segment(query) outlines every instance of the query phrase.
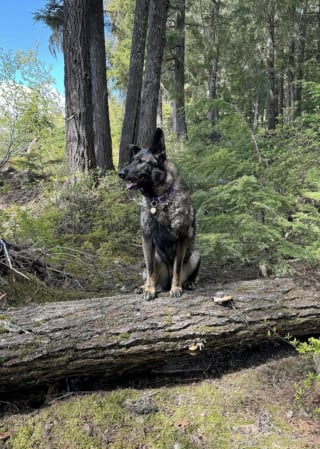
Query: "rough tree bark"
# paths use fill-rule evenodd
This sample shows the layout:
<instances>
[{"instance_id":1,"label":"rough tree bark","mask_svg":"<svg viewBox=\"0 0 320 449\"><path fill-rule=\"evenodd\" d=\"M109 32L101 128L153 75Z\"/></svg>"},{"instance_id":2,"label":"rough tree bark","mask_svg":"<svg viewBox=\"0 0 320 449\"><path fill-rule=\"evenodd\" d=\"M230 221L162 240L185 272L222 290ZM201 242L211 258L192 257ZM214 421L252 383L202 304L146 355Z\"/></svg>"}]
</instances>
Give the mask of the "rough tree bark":
<instances>
[{"instance_id":1,"label":"rough tree bark","mask_svg":"<svg viewBox=\"0 0 320 449\"><path fill-rule=\"evenodd\" d=\"M63 42L64 63L65 94L66 114L66 139L67 161L69 169L71 173L80 172L85 172L96 167L96 160L94 150L94 135L92 125L93 120L92 99L92 90L90 68L90 55L88 41L87 12L90 4L89 0L64 0L64 7Z\"/></svg>"},{"instance_id":2,"label":"rough tree bark","mask_svg":"<svg viewBox=\"0 0 320 449\"><path fill-rule=\"evenodd\" d=\"M307 29L308 2L307 0L306 0L303 5L299 14L299 33L297 49L297 78L295 94L296 110L296 116L300 117L302 113L302 98L303 84L304 74L305 52Z\"/></svg>"},{"instance_id":3,"label":"rough tree bark","mask_svg":"<svg viewBox=\"0 0 320 449\"><path fill-rule=\"evenodd\" d=\"M178 140L185 138L187 138L187 129L185 111L185 96L184 92L185 84L185 14L185 0L177 0L176 5L176 9L175 30L176 34L175 41L174 75L174 80L175 88L173 104L173 129L176 134Z\"/></svg>"},{"instance_id":4,"label":"rough tree bark","mask_svg":"<svg viewBox=\"0 0 320 449\"><path fill-rule=\"evenodd\" d=\"M139 122L139 116L143 74L144 60L148 21L148 15L150 0L137 0L136 3L134 25L133 29L129 71L127 91L123 123L120 142L119 163L120 168L129 163L130 154L127 150L128 144L132 144L137 143L137 138Z\"/></svg>"},{"instance_id":5,"label":"rough tree bark","mask_svg":"<svg viewBox=\"0 0 320 449\"><path fill-rule=\"evenodd\" d=\"M220 0L213 0L212 3L211 11L213 22L212 46L214 50L211 52L210 68L209 66L208 71L207 96L208 100L213 100L217 99L218 74L220 59L220 20L221 22L220 14L220 10L221 4ZM212 108L208 113L208 120L213 123L216 123L218 120L218 109Z\"/></svg>"},{"instance_id":6,"label":"rough tree bark","mask_svg":"<svg viewBox=\"0 0 320 449\"><path fill-rule=\"evenodd\" d=\"M122 375L143 371L167 373L178 360L199 353L208 353L230 347L234 349L273 338L320 334L320 292L318 286L306 281L295 281L291 279L273 279L236 282L224 285L212 285L201 291L185 293L181 299L170 299L165 293L152 302L142 301L140 295L132 295L39 305L34 304L18 309L1 310L0 318L0 391L48 383L54 380L74 376L79 377L99 374L105 378L118 378ZM213 299L214 292L222 289L234 299L227 307L216 304Z\"/></svg>"},{"instance_id":7,"label":"rough tree bark","mask_svg":"<svg viewBox=\"0 0 320 449\"><path fill-rule=\"evenodd\" d=\"M104 20L103 0L92 0L89 5L90 9L87 13L88 15L88 35L90 36L89 43L92 92L93 132L94 130L94 149L97 167L104 172L107 170L114 170L112 158L112 145L109 112L107 82L106 55L105 50Z\"/></svg>"},{"instance_id":8,"label":"rough tree bark","mask_svg":"<svg viewBox=\"0 0 320 449\"><path fill-rule=\"evenodd\" d=\"M112 149L108 105L103 14L103 0L64 0L63 48L65 67L66 136L66 147L68 168L71 173L84 172L99 167L104 171L113 169L112 156Z\"/></svg>"},{"instance_id":9,"label":"rough tree bark","mask_svg":"<svg viewBox=\"0 0 320 449\"><path fill-rule=\"evenodd\" d=\"M149 29L146 60L143 78L143 82L141 100L139 119L139 127L137 141L136 143L145 148L149 146L156 127L157 108L160 83L162 62L165 43L165 37L167 14L169 2L166 0L161 1L151 0L149 12Z\"/></svg>"},{"instance_id":10,"label":"rough tree bark","mask_svg":"<svg viewBox=\"0 0 320 449\"><path fill-rule=\"evenodd\" d=\"M269 86L267 98L267 129L272 130L276 128L277 121L278 115L278 88L276 72L275 65L275 50L276 46L275 39L275 7L273 3L268 10L266 19L267 23L267 55L266 59L267 69L269 81Z\"/></svg>"}]
</instances>

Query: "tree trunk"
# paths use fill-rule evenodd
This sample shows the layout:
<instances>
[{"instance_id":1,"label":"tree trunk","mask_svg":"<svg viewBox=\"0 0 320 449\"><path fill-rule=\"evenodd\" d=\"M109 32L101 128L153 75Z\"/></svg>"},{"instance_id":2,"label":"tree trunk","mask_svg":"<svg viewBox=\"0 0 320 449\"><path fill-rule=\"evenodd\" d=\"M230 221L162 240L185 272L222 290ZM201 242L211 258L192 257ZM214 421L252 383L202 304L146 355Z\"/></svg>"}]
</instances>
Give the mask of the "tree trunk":
<instances>
[{"instance_id":1,"label":"tree trunk","mask_svg":"<svg viewBox=\"0 0 320 449\"><path fill-rule=\"evenodd\" d=\"M92 125L93 118L92 101L92 85L90 63L90 50L88 42L87 12L90 4L90 0L64 0L64 9L63 42L65 77L66 127L66 146L68 167L71 173L80 172L85 172L96 167L96 162L94 150L94 133Z\"/></svg>"},{"instance_id":2,"label":"tree trunk","mask_svg":"<svg viewBox=\"0 0 320 449\"><path fill-rule=\"evenodd\" d=\"M253 115L252 126L254 131L256 131L258 127L259 109L259 100L258 95L257 95L255 100L254 100L252 108L253 110Z\"/></svg>"},{"instance_id":3,"label":"tree trunk","mask_svg":"<svg viewBox=\"0 0 320 449\"><path fill-rule=\"evenodd\" d=\"M129 153L127 149L128 144L138 143L138 132L140 107L143 73L145 51L150 0L137 0L136 3L132 41L128 81L125 109L120 143L119 164L119 168L127 165L129 161Z\"/></svg>"},{"instance_id":4,"label":"tree trunk","mask_svg":"<svg viewBox=\"0 0 320 449\"><path fill-rule=\"evenodd\" d=\"M267 99L267 128L270 130L275 129L277 123L278 109L278 88L276 76L275 65L275 16L274 5L270 5L270 9L267 14L267 67L269 82L269 87Z\"/></svg>"},{"instance_id":5,"label":"tree trunk","mask_svg":"<svg viewBox=\"0 0 320 449\"><path fill-rule=\"evenodd\" d=\"M93 0L90 2L90 9L87 13L88 19L88 34L90 38L89 42L90 48L90 64L91 70L92 92L93 125L94 137L94 149L97 167L104 172L107 170L114 170L112 158L112 146L108 102L106 60L105 48L104 25L103 0Z\"/></svg>"},{"instance_id":6,"label":"tree trunk","mask_svg":"<svg viewBox=\"0 0 320 449\"><path fill-rule=\"evenodd\" d=\"M278 78L278 113L280 117L280 120L279 120L283 125L284 121L284 100L285 102L284 93L284 75L285 74L281 73Z\"/></svg>"},{"instance_id":7,"label":"tree trunk","mask_svg":"<svg viewBox=\"0 0 320 449\"><path fill-rule=\"evenodd\" d=\"M297 64L297 76L295 93L296 111L296 116L301 116L302 110L302 84L304 77L304 69L305 51L306 39L307 27L307 23L306 19L308 6L308 0L305 1L300 13L299 24L299 37L298 41Z\"/></svg>"},{"instance_id":8,"label":"tree trunk","mask_svg":"<svg viewBox=\"0 0 320 449\"><path fill-rule=\"evenodd\" d=\"M148 39L147 56L143 81L139 122L139 127L137 143L144 148L149 146L156 127L157 109L158 98L160 86L161 70L165 40L166 23L168 6L168 0L159 1L155 0L151 0L150 4L149 19L149 32Z\"/></svg>"},{"instance_id":9,"label":"tree trunk","mask_svg":"<svg viewBox=\"0 0 320 449\"><path fill-rule=\"evenodd\" d=\"M164 89L162 85L160 85L159 93L158 98L157 110L156 127L158 128L162 128L163 126L163 101Z\"/></svg>"},{"instance_id":10,"label":"tree trunk","mask_svg":"<svg viewBox=\"0 0 320 449\"><path fill-rule=\"evenodd\" d=\"M294 84L295 78L295 42L292 38L292 40L289 47L288 58L288 101L287 99L288 103L287 105L288 109L288 120L289 122L293 121L295 104L294 105L295 97L295 82Z\"/></svg>"},{"instance_id":11,"label":"tree trunk","mask_svg":"<svg viewBox=\"0 0 320 449\"><path fill-rule=\"evenodd\" d=\"M186 292L182 299L170 299L167 293L150 302L143 301L139 295L132 295L39 305L34 304L17 309L2 310L0 320L0 391L6 391L49 383L54 380L70 377L97 375L112 379L146 370L150 373L169 372L179 360L189 361L192 355L209 354L213 351L222 351L229 347L235 350L244 346L290 335L295 337L320 334L320 299L319 286L306 280L278 279L262 279L219 285L204 286L196 292ZM223 288L225 295L232 295L233 301L224 306L214 302L214 292Z\"/></svg>"},{"instance_id":12,"label":"tree trunk","mask_svg":"<svg viewBox=\"0 0 320 449\"><path fill-rule=\"evenodd\" d=\"M320 63L320 0L318 3L317 20L317 45L316 60L319 65Z\"/></svg>"},{"instance_id":13,"label":"tree trunk","mask_svg":"<svg viewBox=\"0 0 320 449\"><path fill-rule=\"evenodd\" d=\"M213 40L212 45L214 49L212 57L211 66L209 70L208 77L208 87L207 96L208 100L215 100L217 97L217 87L218 73L220 53L220 38L219 33L220 11L220 0L212 0L212 16L214 24L213 27ZM213 123L216 123L218 120L218 110L212 106L208 114L208 120Z\"/></svg>"},{"instance_id":14,"label":"tree trunk","mask_svg":"<svg viewBox=\"0 0 320 449\"><path fill-rule=\"evenodd\" d=\"M66 141L67 161L70 172L86 172L91 169L98 167L104 171L113 169L111 135L109 118L106 73L106 64L103 15L103 0L73 0L65 0L64 5L63 47L65 66L66 131Z\"/></svg>"},{"instance_id":15,"label":"tree trunk","mask_svg":"<svg viewBox=\"0 0 320 449\"><path fill-rule=\"evenodd\" d=\"M185 111L185 97L184 93L185 77L184 70L185 72L185 0L177 0L176 6L177 10L176 14L175 29L176 35L174 69L175 84L174 103L173 112L174 116L173 120L175 132L178 140L182 138L187 138L187 129Z\"/></svg>"}]
</instances>

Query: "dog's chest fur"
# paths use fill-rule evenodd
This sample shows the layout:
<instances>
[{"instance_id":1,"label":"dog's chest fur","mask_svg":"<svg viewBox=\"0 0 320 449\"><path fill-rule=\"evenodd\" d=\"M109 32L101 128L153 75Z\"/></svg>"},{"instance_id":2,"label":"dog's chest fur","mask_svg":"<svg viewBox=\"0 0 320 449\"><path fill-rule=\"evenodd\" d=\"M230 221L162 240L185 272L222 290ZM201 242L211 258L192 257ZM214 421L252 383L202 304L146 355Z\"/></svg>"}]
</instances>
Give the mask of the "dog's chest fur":
<instances>
[{"instance_id":1,"label":"dog's chest fur","mask_svg":"<svg viewBox=\"0 0 320 449\"><path fill-rule=\"evenodd\" d=\"M152 198L143 197L141 205L141 217L140 215L141 228L144 235L159 241L163 238L166 242L171 241L174 245L178 240L185 239L193 240L195 232L195 224L194 211L189 192L182 182L180 177L175 174L173 177L171 171L177 171L172 163L167 175L169 189L170 185L170 180L173 179L173 189L164 201L158 201L155 207L156 213L151 213L152 205Z\"/></svg>"}]
</instances>

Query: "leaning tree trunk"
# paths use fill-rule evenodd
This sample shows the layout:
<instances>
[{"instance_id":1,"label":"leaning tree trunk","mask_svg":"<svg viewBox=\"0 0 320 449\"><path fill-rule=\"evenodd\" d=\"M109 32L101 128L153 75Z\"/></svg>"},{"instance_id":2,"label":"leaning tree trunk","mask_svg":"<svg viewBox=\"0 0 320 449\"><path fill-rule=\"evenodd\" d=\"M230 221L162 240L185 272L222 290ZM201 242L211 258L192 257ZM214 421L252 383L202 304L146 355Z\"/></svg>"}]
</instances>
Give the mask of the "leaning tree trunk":
<instances>
[{"instance_id":1,"label":"leaning tree trunk","mask_svg":"<svg viewBox=\"0 0 320 449\"><path fill-rule=\"evenodd\" d=\"M156 127L157 109L158 98L160 86L161 70L165 40L166 21L169 1L165 0L159 1L155 0L151 0L150 4L149 19L149 30L147 52L147 56L143 81L139 121L139 127L137 143L144 148L149 146Z\"/></svg>"},{"instance_id":2,"label":"leaning tree trunk","mask_svg":"<svg viewBox=\"0 0 320 449\"><path fill-rule=\"evenodd\" d=\"M63 46L65 70L65 76L66 130L66 146L68 167L71 173L80 172L84 172L96 167L96 160L94 150L94 134L92 126L93 115L92 104L92 91L90 61L90 50L88 44L87 12L90 4L90 0L64 0Z\"/></svg>"},{"instance_id":3,"label":"leaning tree trunk","mask_svg":"<svg viewBox=\"0 0 320 449\"><path fill-rule=\"evenodd\" d=\"M119 159L119 167L122 167L129 163L130 154L127 150L129 144L137 143L137 138L139 122L140 104L142 85L144 61L145 50L150 0L136 0L135 16L132 39L127 91L125 106L124 117L121 135Z\"/></svg>"},{"instance_id":4,"label":"leaning tree trunk","mask_svg":"<svg viewBox=\"0 0 320 449\"><path fill-rule=\"evenodd\" d=\"M4 391L49 383L54 380L70 377L98 375L115 380L122 376L143 371L168 373L181 361L185 362L185 370L194 355L200 356L229 348L235 350L250 344L256 344L272 338L283 338L289 336L317 335L320 331L320 291L318 285L290 279L274 279L237 282L223 285L225 295L234 298L224 306L214 302L214 294L221 286L212 284L202 291L185 293L181 299L171 299L165 294L150 302L144 302L139 295L132 295L39 305L34 304L17 309L2 310L0 317L0 391Z\"/></svg>"}]
</instances>

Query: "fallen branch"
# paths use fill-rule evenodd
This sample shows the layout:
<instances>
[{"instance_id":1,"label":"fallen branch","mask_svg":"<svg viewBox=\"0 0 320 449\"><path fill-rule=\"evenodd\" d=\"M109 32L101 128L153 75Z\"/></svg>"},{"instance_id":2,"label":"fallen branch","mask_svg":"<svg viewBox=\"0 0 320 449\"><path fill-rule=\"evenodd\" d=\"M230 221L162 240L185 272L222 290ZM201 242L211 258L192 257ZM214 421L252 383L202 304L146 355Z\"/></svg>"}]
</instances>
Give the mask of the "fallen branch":
<instances>
[{"instance_id":1,"label":"fallen branch","mask_svg":"<svg viewBox=\"0 0 320 449\"><path fill-rule=\"evenodd\" d=\"M19 275L27 280L29 280L28 276L14 268L12 264L10 256L8 251L6 242L2 239L0 239L0 256L2 251L5 257L5 261L8 263L2 262L2 264L10 270Z\"/></svg>"}]
</instances>

